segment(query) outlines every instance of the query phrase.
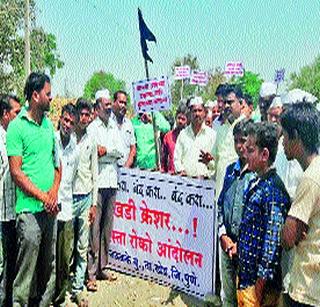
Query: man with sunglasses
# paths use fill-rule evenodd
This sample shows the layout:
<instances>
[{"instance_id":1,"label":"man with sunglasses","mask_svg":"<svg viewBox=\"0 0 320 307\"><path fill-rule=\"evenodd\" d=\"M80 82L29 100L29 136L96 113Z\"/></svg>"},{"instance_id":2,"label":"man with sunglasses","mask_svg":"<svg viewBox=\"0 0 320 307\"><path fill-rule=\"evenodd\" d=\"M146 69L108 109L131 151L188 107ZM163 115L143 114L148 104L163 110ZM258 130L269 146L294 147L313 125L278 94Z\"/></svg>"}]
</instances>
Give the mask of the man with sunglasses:
<instances>
[{"instance_id":1,"label":"man with sunglasses","mask_svg":"<svg viewBox=\"0 0 320 307\"><path fill-rule=\"evenodd\" d=\"M225 87L224 92L224 107L222 115L223 124L217 128L217 138L214 151L215 155L216 167L216 192L217 198L221 191L223 184L224 177L227 166L237 160L237 155L234 148L233 139L233 129L237 122L246 117L242 113L242 93L241 89L234 85L230 85Z\"/></svg>"}]
</instances>

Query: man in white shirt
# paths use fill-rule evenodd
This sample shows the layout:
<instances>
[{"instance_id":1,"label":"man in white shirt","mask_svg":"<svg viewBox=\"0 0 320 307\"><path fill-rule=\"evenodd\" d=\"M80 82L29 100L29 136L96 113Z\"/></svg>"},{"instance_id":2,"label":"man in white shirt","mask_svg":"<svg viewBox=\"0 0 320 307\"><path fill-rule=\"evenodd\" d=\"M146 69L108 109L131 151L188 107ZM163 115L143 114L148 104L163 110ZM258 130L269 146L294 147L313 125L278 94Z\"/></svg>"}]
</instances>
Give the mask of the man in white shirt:
<instances>
[{"instance_id":1,"label":"man in white shirt","mask_svg":"<svg viewBox=\"0 0 320 307\"><path fill-rule=\"evenodd\" d=\"M55 307L65 304L65 297L68 286L70 267L74 240L72 205L73 201L72 197L73 191L72 187L79 161L79 152L77 146L76 137L74 134L74 127L77 115L76 110L73 104L69 103L62 108L59 125L60 129L56 133L56 142L57 150L62 167L62 175L58 193L58 202L60 209L60 211L57 216L58 223L57 228L56 262L56 281L55 296L53 302Z\"/></svg>"},{"instance_id":2,"label":"man in white shirt","mask_svg":"<svg viewBox=\"0 0 320 307\"><path fill-rule=\"evenodd\" d=\"M114 94L113 107L113 112L111 116L114 121L115 121L121 137L120 142L121 148L120 146L120 151L123 155L117 162L119 166L130 167L133 165L134 160L136 153L136 141L134 133L133 126L130 120L125 116L127 111L127 93L123 91L118 91Z\"/></svg>"},{"instance_id":3,"label":"man in white shirt","mask_svg":"<svg viewBox=\"0 0 320 307\"><path fill-rule=\"evenodd\" d=\"M78 119L75 129L80 156L79 163L73 185L73 212L74 224L75 246L74 258L75 266L75 273L72 290L74 300L79 303L86 299L83 294L87 264L88 241L89 235L89 224L92 224L95 219L98 189L97 179L98 175L98 158L95 137L88 133L87 128L89 124L92 108L91 103L79 97L76 104Z\"/></svg>"},{"instance_id":4,"label":"man in white shirt","mask_svg":"<svg viewBox=\"0 0 320 307\"><path fill-rule=\"evenodd\" d=\"M201 97L196 97L190 100L191 116L191 124L181 131L177 139L174 154L174 163L175 169L178 174L201 178L206 177L210 177L213 175L214 165L214 161L211 159L204 159L204 156L212 156L216 138L216 134L214 130L207 126L205 124L206 111Z\"/></svg>"},{"instance_id":5,"label":"man in white shirt","mask_svg":"<svg viewBox=\"0 0 320 307\"><path fill-rule=\"evenodd\" d=\"M295 195L296 189L299 183L303 173L302 169L297 160L288 161L285 155L283 144L283 138L281 126L280 122L280 118L283 111L283 105L280 97L276 96L273 100L267 112L267 117L268 121L273 123L277 125L279 133L279 141L277 154L276 159L274 164L280 177L285 185L286 188L290 196L291 200L293 200Z\"/></svg>"},{"instance_id":6,"label":"man in white shirt","mask_svg":"<svg viewBox=\"0 0 320 307\"><path fill-rule=\"evenodd\" d=\"M242 110L242 92L237 86L229 85L224 87L224 102L225 106L223 110L222 116L223 120L223 124L217 128L217 138L215 143L214 154L215 161L216 165L216 201L219 196L222 189L224 178L226 171L227 166L232 163L236 161L238 158L234 148L233 137L233 128L240 120L245 118L246 116L241 114Z\"/></svg>"},{"instance_id":7,"label":"man in white shirt","mask_svg":"<svg viewBox=\"0 0 320 307\"><path fill-rule=\"evenodd\" d=\"M104 89L97 92L95 97L98 104L97 117L88 128L89 134L95 137L97 146L99 171L98 176L98 196L96 218L90 229L88 260L88 280L87 287L88 291L97 291L96 279L99 279L112 281L116 278L109 272L106 269L108 261L108 254L109 246L113 224L114 203L118 184L117 174L118 170L117 161L123 156L120 150L121 148L120 144L121 138L115 121L111 120L112 104L108 90Z\"/></svg>"},{"instance_id":8,"label":"man in white shirt","mask_svg":"<svg viewBox=\"0 0 320 307\"><path fill-rule=\"evenodd\" d=\"M15 211L15 187L10 174L6 146L6 131L10 121L14 119L20 111L21 108L19 100L17 97L9 95L1 95L0 98L0 174L0 218L1 226L0 259L2 256L3 264L0 268L3 268L3 272L0 271L0 292L0 305L8 305L12 300L12 285L14 277L14 270L11 269L15 266L16 254L16 237L15 220L16 216Z\"/></svg>"}]
</instances>

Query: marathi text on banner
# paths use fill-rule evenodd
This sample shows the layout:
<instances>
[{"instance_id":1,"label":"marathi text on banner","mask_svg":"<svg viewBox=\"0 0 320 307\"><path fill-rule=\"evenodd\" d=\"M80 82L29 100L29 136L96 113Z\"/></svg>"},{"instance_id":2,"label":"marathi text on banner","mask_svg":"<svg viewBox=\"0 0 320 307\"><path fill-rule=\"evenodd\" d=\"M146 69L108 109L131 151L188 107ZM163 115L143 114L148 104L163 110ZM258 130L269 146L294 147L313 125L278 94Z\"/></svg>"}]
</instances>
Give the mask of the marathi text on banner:
<instances>
[{"instance_id":1,"label":"marathi text on banner","mask_svg":"<svg viewBox=\"0 0 320 307\"><path fill-rule=\"evenodd\" d=\"M161 111L170 109L171 103L171 97L170 93L168 77L162 77L149 80L143 80L133 83L133 89L134 107L136 113L157 111Z\"/></svg>"},{"instance_id":2,"label":"marathi text on banner","mask_svg":"<svg viewBox=\"0 0 320 307\"><path fill-rule=\"evenodd\" d=\"M238 61L239 62L233 61L231 62L227 62L225 68L225 75L228 76L243 76L244 74L244 67L243 63Z\"/></svg>"},{"instance_id":3,"label":"marathi text on banner","mask_svg":"<svg viewBox=\"0 0 320 307\"><path fill-rule=\"evenodd\" d=\"M192 72L190 79L190 84L202 86L206 86L208 82L208 73L204 71L195 71L197 70L193 71Z\"/></svg>"},{"instance_id":4,"label":"marathi text on banner","mask_svg":"<svg viewBox=\"0 0 320 307\"><path fill-rule=\"evenodd\" d=\"M191 70L189 66L186 65L184 66L175 67L175 72L174 79L177 80L181 80L185 79L190 78L190 76Z\"/></svg>"},{"instance_id":5,"label":"marathi text on banner","mask_svg":"<svg viewBox=\"0 0 320 307\"><path fill-rule=\"evenodd\" d=\"M114 224L109 252L109 265L114 269L157 282L171 287L202 299L209 292L214 288L215 237L214 180L201 180L164 174L124 168L120 170L118 191L114 209Z\"/></svg>"}]
</instances>

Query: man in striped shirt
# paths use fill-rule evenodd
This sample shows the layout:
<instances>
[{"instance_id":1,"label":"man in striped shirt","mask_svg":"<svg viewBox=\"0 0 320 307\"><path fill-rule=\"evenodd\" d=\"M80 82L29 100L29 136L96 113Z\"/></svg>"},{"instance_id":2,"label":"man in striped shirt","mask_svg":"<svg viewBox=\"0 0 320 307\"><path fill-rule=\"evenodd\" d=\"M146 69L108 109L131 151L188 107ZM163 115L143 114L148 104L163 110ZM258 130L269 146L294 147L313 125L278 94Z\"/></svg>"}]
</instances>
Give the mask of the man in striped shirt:
<instances>
[{"instance_id":1,"label":"man in striped shirt","mask_svg":"<svg viewBox=\"0 0 320 307\"><path fill-rule=\"evenodd\" d=\"M10 174L7 154L6 149L6 130L10 121L12 121L20 111L21 108L19 100L17 97L9 95L2 95L0 98L0 173L0 211L1 233L0 256L3 260L3 273L1 274L2 278L0 281L0 305L7 305L12 299L12 285L14 276L13 275L14 270L12 269L15 265L16 253L15 206L15 187Z\"/></svg>"}]
</instances>

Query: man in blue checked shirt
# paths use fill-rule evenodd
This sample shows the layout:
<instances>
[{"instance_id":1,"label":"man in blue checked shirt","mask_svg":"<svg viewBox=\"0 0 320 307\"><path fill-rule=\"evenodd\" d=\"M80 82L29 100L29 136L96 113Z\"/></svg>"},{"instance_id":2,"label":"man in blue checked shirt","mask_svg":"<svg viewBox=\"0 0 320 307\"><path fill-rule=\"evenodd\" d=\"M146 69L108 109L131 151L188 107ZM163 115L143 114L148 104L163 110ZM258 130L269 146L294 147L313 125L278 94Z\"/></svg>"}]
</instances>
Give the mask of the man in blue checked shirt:
<instances>
[{"instance_id":1,"label":"man in blue checked shirt","mask_svg":"<svg viewBox=\"0 0 320 307\"><path fill-rule=\"evenodd\" d=\"M248 138L246 142L246 156L249 169L257 173L256 180L251 181L244 195L244 204L242 218L240 225L238 249L239 260L238 277L238 290L237 294L239 306L277 306L280 297L282 280L280 263L281 259L281 242L280 238L281 230L288 212L290 205L290 198L283 183L278 175L272 165L276 156L278 143L276 127L272 124L263 122L251 125L248 130Z\"/></svg>"},{"instance_id":2,"label":"man in blue checked shirt","mask_svg":"<svg viewBox=\"0 0 320 307\"><path fill-rule=\"evenodd\" d=\"M220 252L220 276L222 283L222 291L221 295L224 307L237 306L236 277L237 273L237 246L239 231L239 225L242 217L243 197L244 190L248 187L249 182L256 176L248 169L245 156L245 142L247 138L247 127L254 121L248 120L242 120L236 124L233 130L234 144L235 150L239 158L236 162L232 163L227 167L223 187L218 200L218 231L221 249Z\"/></svg>"}]
</instances>

